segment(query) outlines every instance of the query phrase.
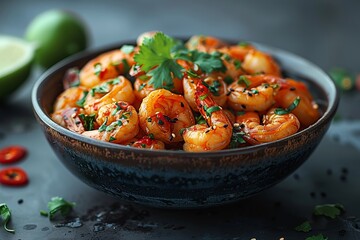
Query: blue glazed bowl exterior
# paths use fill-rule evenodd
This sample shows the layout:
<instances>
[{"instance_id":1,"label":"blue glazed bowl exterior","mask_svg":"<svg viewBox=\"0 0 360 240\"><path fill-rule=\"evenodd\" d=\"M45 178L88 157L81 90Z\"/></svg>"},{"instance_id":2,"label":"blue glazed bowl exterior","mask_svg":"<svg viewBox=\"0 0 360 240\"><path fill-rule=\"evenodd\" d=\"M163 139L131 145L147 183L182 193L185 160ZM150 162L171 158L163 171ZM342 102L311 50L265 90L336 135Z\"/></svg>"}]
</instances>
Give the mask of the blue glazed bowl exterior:
<instances>
[{"instance_id":1,"label":"blue glazed bowl exterior","mask_svg":"<svg viewBox=\"0 0 360 240\"><path fill-rule=\"evenodd\" d=\"M319 68L306 60L287 52L260 44L254 43L258 48L271 54L278 60L287 75L300 77L307 81L323 113L321 118L313 125L287 138L270 143L242 148L202 153L189 153L182 151L167 150L157 151L127 147L99 141L83 137L68 130L58 125L50 119L49 115L56 97L62 90L62 79L67 69L74 67L81 67L88 61L101 53L131 42L127 42L99 50L78 54L63 61L53 67L43 74L33 87L32 100L35 115L50 145L58 157L69 170L87 184L99 190L129 201L151 206L170 208L195 208L226 204L251 196L278 183L297 169L310 155L318 145L329 127L338 105L338 93L331 79Z\"/></svg>"}]
</instances>

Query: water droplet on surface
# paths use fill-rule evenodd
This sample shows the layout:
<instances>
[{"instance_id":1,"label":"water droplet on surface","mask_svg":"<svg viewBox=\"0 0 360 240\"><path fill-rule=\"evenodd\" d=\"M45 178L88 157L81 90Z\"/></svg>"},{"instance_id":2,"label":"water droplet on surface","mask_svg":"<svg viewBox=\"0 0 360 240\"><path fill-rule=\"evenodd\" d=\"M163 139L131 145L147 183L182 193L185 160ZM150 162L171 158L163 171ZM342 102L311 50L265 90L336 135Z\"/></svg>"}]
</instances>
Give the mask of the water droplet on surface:
<instances>
[{"instance_id":1,"label":"water droplet on surface","mask_svg":"<svg viewBox=\"0 0 360 240\"><path fill-rule=\"evenodd\" d=\"M81 218L76 218L69 221L55 224L54 226L58 228L61 227L78 228L82 226L83 226L83 224L81 220L79 219Z\"/></svg>"},{"instance_id":2,"label":"water droplet on surface","mask_svg":"<svg viewBox=\"0 0 360 240\"><path fill-rule=\"evenodd\" d=\"M24 225L23 228L25 230L32 230L37 228L37 225L35 224L26 224L28 225Z\"/></svg>"}]
</instances>

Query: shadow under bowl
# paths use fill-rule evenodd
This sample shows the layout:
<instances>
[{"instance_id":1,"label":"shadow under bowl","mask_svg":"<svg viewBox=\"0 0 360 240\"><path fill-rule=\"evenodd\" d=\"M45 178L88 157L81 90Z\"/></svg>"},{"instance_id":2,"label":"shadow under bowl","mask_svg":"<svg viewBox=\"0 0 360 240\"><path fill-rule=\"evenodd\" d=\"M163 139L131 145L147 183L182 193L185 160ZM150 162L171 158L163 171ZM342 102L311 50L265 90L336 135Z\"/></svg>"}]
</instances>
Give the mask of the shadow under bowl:
<instances>
[{"instance_id":1,"label":"shadow under bowl","mask_svg":"<svg viewBox=\"0 0 360 240\"><path fill-rule=\"evenodd\" d=\"M257 48L270 54L278 61L286 76L305 81L309 87L322 112L321 118L313 125L289 137L270 143L236 149L223 150L214 152L194 153L171 150L152 150L133 148L90 139L65 129L51 120L50 115L54 101L63 90L62 79L69 68L76 67L80 68L91 59L104 52L121 47L124 44L135 44L132 42L124 42L101 49L77 54L58 63L43 74L33 87L32 96L33 110L47 140L57 156L70 171L85 183L101 191L132 202L150 206L168 208L193 208L206 207L225 204L249 197L273 186L281 181L291 174L308 158L318 145L328 129L335 114L338 104L338 92L330 77L322 70L312 63L300 57L288 52L261 44L253 43Z\"/></svg>"}]
</instances>

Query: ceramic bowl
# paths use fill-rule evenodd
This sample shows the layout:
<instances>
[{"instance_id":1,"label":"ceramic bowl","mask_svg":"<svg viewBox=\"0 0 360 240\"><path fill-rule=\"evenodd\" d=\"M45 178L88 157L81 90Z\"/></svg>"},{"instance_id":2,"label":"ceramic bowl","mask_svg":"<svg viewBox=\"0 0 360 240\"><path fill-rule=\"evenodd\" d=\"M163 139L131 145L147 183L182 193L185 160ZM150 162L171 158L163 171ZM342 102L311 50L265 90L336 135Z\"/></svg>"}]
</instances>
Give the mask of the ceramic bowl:
<instances>
[{"instance_id":1,"label":"ceramic bowl","mask_svg":"<svg viewBox=\"0 0 360 240\"><path fill-rule=\"evenodd\" d=\"M57 156L68 169L81 180L96 189L129 201L150 206L168 208L199 208L225 204L249 197L273 186L283 180L297 169L314 151L327 131L338 106L338 92L330 77L316 65L300 57L288 52L261 44L253 43L259 49L269 53L278 61L286 76L305 81L309 87L322 112L321 118L313 125L291 136L275 142L235 149L223 150L214 152L194 153L171 150L162 150L158 151L134 148L93 140L72 132L60 126L51 120L49 115L56 97L63 91L62 84L62 78L68 69L74 67L81 67L91 59L103 52L120 47L124 44L135 44L130 42L123 42L101 49L80 53L62 61L46 71L34 85L32 93L32 102L35 115L49 144Z\"/></svg>"}]
</instances>

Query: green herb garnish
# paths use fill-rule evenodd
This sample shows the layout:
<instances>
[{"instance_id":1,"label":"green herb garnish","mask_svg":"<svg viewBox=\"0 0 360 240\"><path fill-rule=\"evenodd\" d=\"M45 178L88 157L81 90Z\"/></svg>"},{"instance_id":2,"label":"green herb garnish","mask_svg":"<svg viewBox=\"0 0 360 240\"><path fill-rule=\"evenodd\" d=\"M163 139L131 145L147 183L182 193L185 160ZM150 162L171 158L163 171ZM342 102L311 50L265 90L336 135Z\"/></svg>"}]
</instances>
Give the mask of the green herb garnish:
<instances>
[{"instance_id":1,"label":"green herb garnish","mask_svg":"<svg viewBox=\"0 0 360 240\"><path fill-rule=\"evenodd\" d=\"M322 234L318 234L318 235L311 236L306 238L305 240L328 240L328 238L323 236Z\"/></svg>"},{"instance_id":2,"label":"green herb garnish","mask_svg":"<svg viewBox=\"0 0 360 240\"><path fill-rule=\"evenodd\" d=\"M76 105L80 107L84 107L84 104L87 96L89 92L85 90L84 92L83 90L83 97L79 100L76 102Z\"/></svg>"},{"instance_id":3,"label":"green herb garnish","mask_svg":"<svg viewBox=\"0 0 360 240\"><path fill-rule=\"evenodd\" d=\"M324 205L319 205L315 206L314 211L314 215L319 216L325 216L334 219L338 216L345 210L343 205L339 204L322 204Z\"/></svg>"},{"instance_id":4,"label":"green herb garnish","mask_svg":"<svg viewBox=\"0 0 360 240\"><path fill-rule=\"evenodd\" d=\"M246 86L247 89L249 87L251 83L249 79L243 75L242 74L239 78L238 82L236 83L240 84L244 83Z\"/></svg>"},{"instance_id":5,"label":"green herb garnish","mask_svg":"<svg viewBox=\"0 0 360 240\"><path fill-rule=\"evenodd\" d=\"M114 137L110 136L109 141L110 142L115 141L117 139Z\"/></svg>"},{"instance_id":6,"label":"green herb garnish","mask_svg":"<svg viewBox=\"0 0 360 240\"><path fill-rule=\"evenodd\" d=\"M15 233L15 230L11 229L8 228L7 225L11 218L11 212L7 205L5 203L1 203L0 206L0 216L2 220L3 224L3 228L8 232L11 233Z\"/></svg>"},{"instance_id":7,"label":"green herb garnish","mask_svg":"<svg viewBox=\"0 0 360 240\"><path fill-rule=\"evenodd\" d=\"M95 114L86 115L82 113L78 115L82 121L83 123L84 129L87 131L94 130Z\"/></svg>"},{"instance_id":8,"label":"green herb garnish","mask_svg":"<svg viewBox=\"0 0 360 240\"><path fill-rule=\"evenodd\" d=\"M308 232L312 230L312 228L309 221L304 221L303 223L295 227L295 230L301 232Z\"/></svg>"},{"instance_id":9,"label":"green herb garnish","mask_svg":"<svg viewBox=\"0 0 360 240\"><path fill-rule=\"evenodd\" d=\"M296 97L292 104L287 108L286 109L280 108L276 108L274 112L275 114L280 115L288 114L294 110L298 105L300 102L300 97Z\"/></svg>"},{"instance_id":10,"label":"green herb garnish","mask_svg":"<svg viewBox=\"0 0 360 240\"><path fill-rule=\"evenodd\" d=\"M99 76L103 69L102 70L102 66L101 63L97 63L95 64L94 65L94 74L97 76Z\"/></svg>"},{"instance_id":11,"label":"green herb garnish","mask_svg":"<svg viewBox=\"0 0 360 240\"><path fill-rule=\"evenodd\" d=\"M225 83L229 85L233 82L234 82L234 79L232 77L228 76L227 75L224 79Z\"/></svg>"},{"instance_id":12,"label":"green herb garnish","mask_svg":"<svg viewBox=\"0 0 360 240\"><path fill-rule=\"evenodd\" d=\"M208 116L210 117L212 113L218 111L222 109L218 106L212 106L208 108L205 106L204 105L204 109L207 115Z\"/></svg>"},{"instance_id":13,"label":"green herb garnish","mask_svg":"<svg viewBox=\"0 0 360 240\"><path fill-rule=\"evenodd\" d=\"M64 199L60 197L53 197L48 203L48 209L47 216L48 214L50 221L54 217L56 213L60 212L62 216L67 216L75 205L75 203L69 202ZM43 216L47 215L46 214L46 211L43 210L39 213Z\"/></svg>"},{"instance_id":14,"label":"green herb garnish","mask_svg":"<svg viewBox=\"0 0 360 240\"><path fill-rule=\"evenodd\" d=\"M103 123L99 128L98 131L101 132L105 131L107 127L107 125L106 125L108 120L107 116L105 120Z\"/></svg>"},{"instance_id":15,"label":"green herb garnish","mask_svg":"<svg viewBox=\"0 0 360 240\"><path fill-rule=\"evenodd\" d=\"M240 145L246 143L246 142L243 137L244 137L245 133L246 132L241 131L237 131L239 130L234 128L232 134L230 144L229 143L229 148L238 148L239 146Z\"/></svg>"},{"instance_id":16,"label":"green herb garnish","mask_svg":"<svg viewBox=\"0 0 360 240\"><path fill-rule=\"evenodd\" d=\"M214 96L218 96L220 95L219 91L219 87L221 86L220 82L217 80L216 80L212 82L213 83L208 85L209 90Z\"/></svg>"}]
</instances>

